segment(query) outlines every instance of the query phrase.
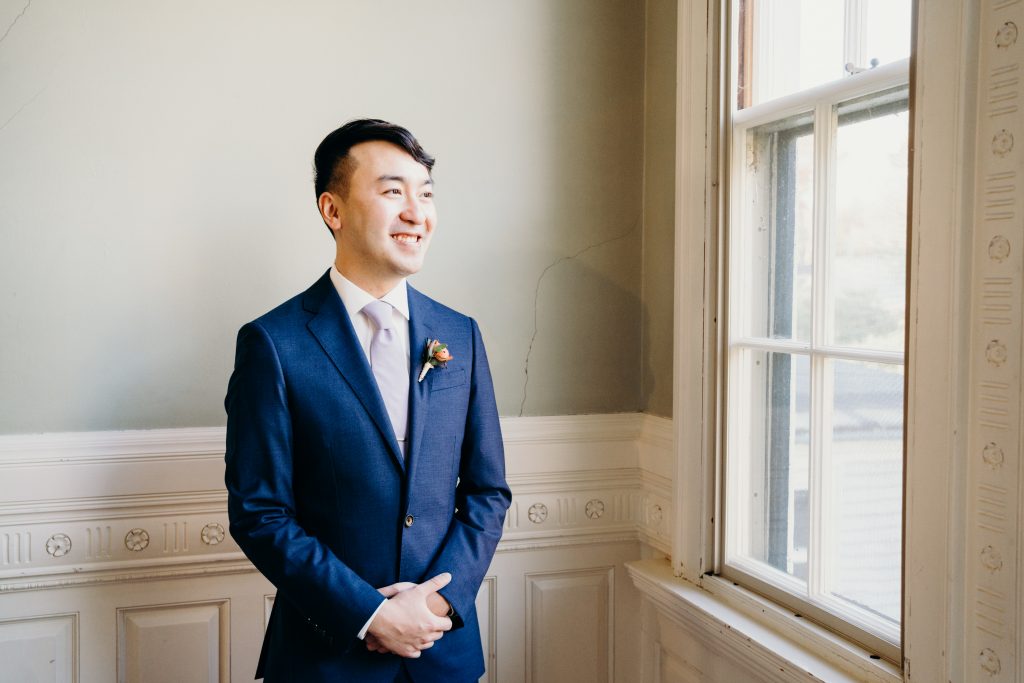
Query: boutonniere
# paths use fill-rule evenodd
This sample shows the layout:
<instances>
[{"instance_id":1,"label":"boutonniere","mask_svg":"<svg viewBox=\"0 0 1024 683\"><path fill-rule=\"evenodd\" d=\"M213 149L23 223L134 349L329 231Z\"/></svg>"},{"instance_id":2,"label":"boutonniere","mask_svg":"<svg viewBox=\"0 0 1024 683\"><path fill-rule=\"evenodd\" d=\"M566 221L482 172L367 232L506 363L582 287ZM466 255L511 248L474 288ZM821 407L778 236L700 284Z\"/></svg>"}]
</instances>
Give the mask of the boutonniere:
<instances>
[{"instance_id":1,"label":"boutonniere","mask_svg":"<svg viewBox=\"0 0 1024 683\"><path fill-rule=\"evenodd\" d=\"M428 340L426 342L423 365L417 381L422 382L427 373L434 367L445 367L448 361L454 359L447 348L447 344L442 343L438 340Z\"/></svg>"}]
</instances>

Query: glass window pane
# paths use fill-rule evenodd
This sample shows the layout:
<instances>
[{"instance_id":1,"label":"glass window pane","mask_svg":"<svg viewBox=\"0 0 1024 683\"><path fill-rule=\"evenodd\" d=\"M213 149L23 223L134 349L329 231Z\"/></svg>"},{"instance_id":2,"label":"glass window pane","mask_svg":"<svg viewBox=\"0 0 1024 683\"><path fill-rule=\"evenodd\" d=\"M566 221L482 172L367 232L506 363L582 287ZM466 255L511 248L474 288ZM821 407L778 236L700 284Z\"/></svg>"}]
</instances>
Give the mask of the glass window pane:
<instances>
[{"instance_id":1,"label":"glass window pane","mask_svg":"<svg viewBox=\"0 0 1024 683\"><path fill-rule=\"evenodd\" d=\"M814 138L809 114L753 129L747 135L747 179L743 220L749 245L747 251L750 260L744 277L749 278L739 296L749 298L745 305L738 306L750 317L737 329L742 336L789 339L809 342L811 326L811 302Z\"/></svg>"},{"instance_id":2,"label":"glass window pane","mask_svg":"<svg viewBox=\"0 0 1024 683\"><path fill-rule=\"evenodd\" d=\"M843 34L844 0L790 0L779 2L744 0L743 10L750 13L745 22L745 34L741 34L743 55L749 60L748 84L741 73L740 90L749 87L749 93L741 100L740 108L770 100L841 78L844 73Z\"/></svg>"},{"instance_id":3,"label":"glass window pane","mask_svg":"<svg viewBox=\"0 0 1024 683\"><path fill-rule=\"evenodd\" d=\"M738 544L730 552L762 563L802 582L807 578L809 511L807 492L809 467L809 364L806 356L741 349L743 360L740 364L749 373L743 378L748 390L736 399L742 403L733 415L747 409L749 419L742 422L750 428L732 433L744 441L731 450L739 460L729 466L737 472L736 480L741 482L738 505L732 508L744 517L736 522L745 532L736 537Z\"/></svg>"},{"instance_id":4,"label":"glass window pane","mask_svg":"<svg viewBox=\"0 0 1024 683\"><path fill-rule=\"evenodd\" d=\"M908 116L905 100L886 102L891 96L876 97L872 101L881 103L872 107L840 105L836 145L836 210L832 244L833 260L830 276L835 344L845 346L902 352L904 345L905 272L906 261L908 150Z\"/></svg>"},{"instance_id":5,"label":"glass window pane","mask_svg":"<svg viewBox=\"0 0 1024 683\"><path fill-rule=\"evenodd\" d=\"M832 386L830 459L829 504L832 519L826 539L832 578L830 592L837 597L875 613L895 623L899 623L901 604L902 457L903 366L836 360L826 364Z\"/></svg>"},{"instance_id":6,"label":"glass window pane","mask_svg":"<svg viewBox=\"0 0 1024 683\"><path fill-rule=\"evenodd\" d=\"M864 66L870 65L873 60L878 60L879 65L893 62L910 56L911 25L912 15L911 0L860 0L866 4L865 11L866 22L864 55L866 59Z\"/></svg>"},{"instance_id":7,"label":"glass window pane","mask_svg":"<svg viewBox=\"0 0 1024 683\"><path fill-rule=\"evenodd\" d=\"M737 60L738 70L737 108L741 109L815 87L873 67L910 57L911 0L739 0Z\"/></svg>"}]
</instances>

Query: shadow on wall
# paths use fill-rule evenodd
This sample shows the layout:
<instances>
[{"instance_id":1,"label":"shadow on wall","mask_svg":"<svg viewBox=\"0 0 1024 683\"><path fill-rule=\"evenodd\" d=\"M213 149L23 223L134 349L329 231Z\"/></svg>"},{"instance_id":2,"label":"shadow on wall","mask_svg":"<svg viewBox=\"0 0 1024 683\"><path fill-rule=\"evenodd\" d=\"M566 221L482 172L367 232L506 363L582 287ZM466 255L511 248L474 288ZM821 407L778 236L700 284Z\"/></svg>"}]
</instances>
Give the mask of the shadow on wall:
<instances>
[{"instance_id":1,"label":"shadow on wall","mask_svg":"<svg viewBox=\"0 0 1024 683\"><path fill-rule=\"evenodd\" d=\"M634 259L636 251L633 241L640 231L635 229L624 235L607 241L573 258L566 258L547 272L537 289L536 330L529 352L527 381L524 388L520 414L552 415L564 401L573 406L575 414L636 411L639 406L638 378L640 370L639 338L620 330L639 331L639 296L608 275L623 259ZM558 296L545 295L548 291L557 292Z\"/></svg>"},{"instance_id":2,"label":"shadow on wall","mask_svg":"<svg viewBox=\"0 0 1024 683\"><path fill-rule=\"evenodd\" d=\"M551 67L548 84L551 101L560 106L548 122L545 148L551 152L541 172L556 188L543 221L550 229L541 233L543 252L557 254L539 273L533 287L533 328L523 358L522 391L515 415L538 415L631 412L640 410L640 266L642 231L643 95L643 49L643 12L643 3L568 3L548 3L549 27L576 26L578 31L553 31L546 37L563 57Z\"/></svg>"}]
</instances>

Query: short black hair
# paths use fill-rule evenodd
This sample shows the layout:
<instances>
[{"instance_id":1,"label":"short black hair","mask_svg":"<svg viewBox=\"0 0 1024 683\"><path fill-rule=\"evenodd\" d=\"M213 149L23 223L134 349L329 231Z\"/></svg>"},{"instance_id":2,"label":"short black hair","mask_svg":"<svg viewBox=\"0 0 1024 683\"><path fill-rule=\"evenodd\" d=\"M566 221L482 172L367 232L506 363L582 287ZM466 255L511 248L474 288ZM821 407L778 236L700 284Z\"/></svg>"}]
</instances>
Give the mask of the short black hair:
<instances>
[{"instance_id":1,"label":"short black hair","mask_svg":"<svg viewBox=\"0 0 1024 683\"><path fill-rule=\"evenodd\" d=\"M363 142L380 141L391 143L401 148L427 169L429 174L436 160L425 151L410 131L403 127L378 119L357 119L349 122L327 135L317 148L314 155L314 182L317 203L321 194L327 191L336 191L344 197L347 193L349 180L353 168L345 162L352 147Z\"/></svg>"}]
</instances>

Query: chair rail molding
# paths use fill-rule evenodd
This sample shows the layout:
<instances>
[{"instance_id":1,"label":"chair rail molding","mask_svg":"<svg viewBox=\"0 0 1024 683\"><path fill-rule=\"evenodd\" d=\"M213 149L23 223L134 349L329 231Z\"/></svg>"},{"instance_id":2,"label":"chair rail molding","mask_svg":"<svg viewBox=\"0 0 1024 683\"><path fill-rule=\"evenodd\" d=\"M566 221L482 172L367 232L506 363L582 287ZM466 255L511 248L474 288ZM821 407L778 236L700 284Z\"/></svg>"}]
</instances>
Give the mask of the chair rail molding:
<instances>
[{"instance_id":1,"label":"chair rail molding","mask_svg":"<svg viewBox=\"0 0 1024 683\"><path fill-rule=\"evenodd\" d=\"M0 436L0 594L80 585L255 572L227 531L226 492L223 487L224 428L187 428L157 430ZM665 553L670 546L672 421L641 414L503 418L508 478L514 496L498 553L577 545L641 541Z\"/></svg>"}]
</instances>

